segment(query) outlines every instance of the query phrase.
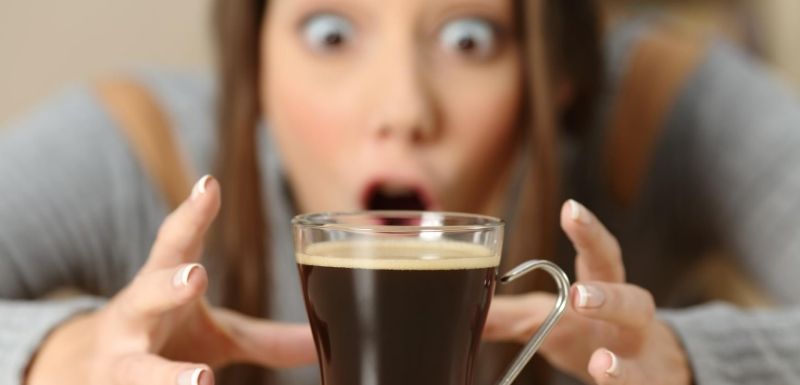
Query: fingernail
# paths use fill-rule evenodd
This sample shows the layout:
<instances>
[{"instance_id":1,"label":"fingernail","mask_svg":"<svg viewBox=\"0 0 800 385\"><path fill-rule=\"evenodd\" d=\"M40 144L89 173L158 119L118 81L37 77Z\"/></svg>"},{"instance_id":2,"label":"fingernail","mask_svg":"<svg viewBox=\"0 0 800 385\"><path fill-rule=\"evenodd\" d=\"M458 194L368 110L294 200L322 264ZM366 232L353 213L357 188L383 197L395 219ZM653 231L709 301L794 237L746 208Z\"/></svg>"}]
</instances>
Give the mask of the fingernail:
<instances>
[{"instance_id":1,"label":"fingernail","mask_svg":"<svg viewBox=\"0 0 800 385\"><path fill-rule=\"evenodd\" d=\"M618 357L612 352L608 350L605 350L605 354L609 357L610 363L609 367L605 371L609 376L614 377L618 377L621 373L621 369Z\"/></svg>"},{"instance_id":2,"label":"fingernail","mask_svg":"<svg viewBox=\"0 0 800 385\"><path fill-rule=\"evenodd\" d=\"M172 283L174 287L179 288L183 288L188 286L189 282L190 275L192 271L201 265L194 263L193 264L189 264L178 270L173 276Z\"/></svg>"},{"instance_id":3,"label":"fingernail","mask_svg":"<svg viewBox=\"0 0 800 385\"><path fill-rule=\"evenodd\" d=\"M179 374L177 381L177 385L211 385L213 382L208 370L204 368L197 368L184 371Z\"/></svg>"},{"instance_id":4,"label":"fingernail","mask_svg":"<svg viewBox=\"0 0 800 385\"><path fill-rule=\"evenodd\" d=\"M199 179L192 188L191 197L192 200L196 199L201 195L205 194L207 185L209 180L211 179L211 175L207 174Z\"/></svg>"},{"instance_id":5,"label":"fingernail","mask_svg":"<svg viewBox=\"0 0 800 385\"><path fill-rule=\"evenodd\" d=\"M577 294L577 306L580 308L597 308L603 305L605 300L605 296L603 292L595 286L583 284L576 284Z\"/></svg>"},{"instance_id":6,"label":"fingernail","mask_svg":"<svg viewBox=\"0 0 800 385\"><path fill-rule=\"evenodd\" d=\"M591 223L591 219L586 210L581 204L571 198L568 202L570 209L570 216L572 220L580 223L587 224Z\"/></svg>"}]
</instances>

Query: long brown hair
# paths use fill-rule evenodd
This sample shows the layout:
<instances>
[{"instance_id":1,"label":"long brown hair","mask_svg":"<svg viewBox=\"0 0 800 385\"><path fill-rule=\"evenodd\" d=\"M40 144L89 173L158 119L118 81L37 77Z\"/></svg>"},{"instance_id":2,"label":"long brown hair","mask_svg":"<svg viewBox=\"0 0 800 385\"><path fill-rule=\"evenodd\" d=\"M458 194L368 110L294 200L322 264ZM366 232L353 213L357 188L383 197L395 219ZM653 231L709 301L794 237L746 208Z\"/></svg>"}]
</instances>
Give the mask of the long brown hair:
<instances>
[{"instance_id":1,"label":"long brown hair","mask_svg":"<svg viewBox=\"0 0 800 385\"><path fill-rule=\"evenodd\" d=\"M560 133L568 131L579 134L587 129L602 73L598 21L593 0L514 0L520 27L520 40L525 52L525 98L520 128L527 143L529 161L518 205L520 214L510 226L509 256L505 260L511 264L533 256L554 256L555 251L561 164L558 151ZM266 295L269 282L265 272L271 261L269 242L270 233L264 210L264 195L257 159L256 134L260 113L260 31L267 8L266 0L217 0L215 14L219 84L218 102L219 152L216 172L224 189L221 212L216 228L215 253L225 258L225 290L223 300L226 306L252 316L266 316L269 306ZM568 80L572 90L572 103L556 111L554 87L562 79ZM228 380L255 382L257 374L253 371L234 370ZM531 286L514 290L529 290Z\"/></svg>"}]
</instances>

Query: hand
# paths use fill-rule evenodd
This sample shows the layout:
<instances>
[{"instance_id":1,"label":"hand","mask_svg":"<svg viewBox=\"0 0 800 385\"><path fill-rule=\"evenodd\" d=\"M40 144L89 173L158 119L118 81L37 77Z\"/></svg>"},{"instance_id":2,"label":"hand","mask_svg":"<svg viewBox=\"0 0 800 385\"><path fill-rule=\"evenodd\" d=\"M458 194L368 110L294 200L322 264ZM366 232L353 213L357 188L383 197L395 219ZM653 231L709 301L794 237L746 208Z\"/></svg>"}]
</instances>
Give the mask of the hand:
<instances>
[{"instance_id":1,"label":"hand","mask_svg":"<svg viewBox=\"0 0 800 385\"><path fill-rule=\"evenodd\" d=\"M229 311L211 308L203 298L208 282L206 270L197 263L201 255L204 235L219 210L220 194L219 184L211 177L203 177L195 186L191 196L164 220L146 263L129 285L108 302L106 306L92 314L78 317L56 329L41 347L28 372L27 384L154 385L210 385L215 381L211 368L235 362L245 362L275 367L294 366L313 362L316 358L309 326L281 324L254 319Z\"/></svg>"},{"instance_id":2,"label":"hand","mask_svg":"<svg viewBox=\"0 0 800 385\"><path fill-rule=\"evenodd\" d=\"M561 210L561 225L577 250L576 265L577 282L570 289L570 307L545 341L540 353L556 368L571 374L588 384L609 385L657 384L691 384L691 372L682 347L670 328L655 317L655 305L652 296L643 288L626 283L621 251L617 241L588 209L573 201L567 201ZM534 293L519 296L497 297L492 304L483 337L490 340L526 342L537 330L554 305L555 297L549 294Z\"/></svg>"}]
</instances>

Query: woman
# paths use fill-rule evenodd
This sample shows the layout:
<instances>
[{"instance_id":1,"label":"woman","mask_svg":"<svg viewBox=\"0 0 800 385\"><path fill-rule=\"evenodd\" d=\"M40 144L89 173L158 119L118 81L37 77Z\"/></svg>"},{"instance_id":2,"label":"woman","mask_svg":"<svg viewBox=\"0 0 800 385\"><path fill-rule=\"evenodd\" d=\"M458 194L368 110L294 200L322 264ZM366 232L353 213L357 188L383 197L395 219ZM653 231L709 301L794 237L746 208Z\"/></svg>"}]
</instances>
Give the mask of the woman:
<instances>
[{"instance_id":1,"label":"woman","mask_svg":"<svg viewBox=\"0 0 800 385\"><path fill-rule=\"evenodd\" d=\"M511 235L507 264L533 256L557 255L558 222L577 251L572 307L540 352L553 367L585 384L800 383L793 363L800 349L791 336L800 319L796 309L749 313L712 304L655 315L655 304L667 304L694 258L713 246L726 247L780 303L793 304L797 298L790 275L798 265L795 215L799 160L793 150L800 136L790 129L800 121L797 105L744 58L722 44L713 45L691 74L660 134L642 140L653 148L651 162L633 156L633 164L647 164L643 176L623 168L619 193L609 195L603 159L607 139L625 131L591 130L587 121L598 85L599 56L592 1L487 2L471 0L265 2L218 2L221 77L215 91L201 81L166 75L141 77L170 116L188 160L197 174L214 171L219 178L201 177L189 197L159 226L167 209L164 200L93 93L78 89L7 132L0 141L0 222L0 292L3 298L1 375L5 383L213 384L212 368L243 362L276 369L311 363L315 356L307 327L250 318L242 314L298 323L305 319L291 249L288 220L294 212L383 208L412 208L479 212L506 217ZM491 341L522 342L535 330L553 299L524 286L493 302L485 335ZM54 288L70 284L96 295L57 302L35 300ZM309 370L275 372L275 383L310 383ZM641 28L613 31L622 48ZM251 371L230 372L230 384L255 380ZM623 107L610 106L610 120L626 121ZM568 193L597 209L598 215L573 200L557 206ZM218 99L218 138L213 134L213 95ZM209 251L203 254L203 242L218 213ZM738 118L731 122L713 120L718 116ZM697 102L719 103L700 110ZM567 267L570 258L553 257ZM618 243L601 221L620 237Z\"/></svg>"}]
</instances>

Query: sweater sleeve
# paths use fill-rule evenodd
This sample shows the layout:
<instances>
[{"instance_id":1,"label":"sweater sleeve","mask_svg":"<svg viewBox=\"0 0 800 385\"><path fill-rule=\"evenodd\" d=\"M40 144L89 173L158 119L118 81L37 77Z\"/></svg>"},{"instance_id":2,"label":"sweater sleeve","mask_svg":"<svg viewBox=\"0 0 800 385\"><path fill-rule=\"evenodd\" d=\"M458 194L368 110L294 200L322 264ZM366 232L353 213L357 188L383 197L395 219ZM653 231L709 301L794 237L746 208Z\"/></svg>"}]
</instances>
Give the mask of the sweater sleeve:
<instances>
[{"instance_id":1,"label":"sweater sleeve","mask_svg":"<svg viewBox=\"0 0 800 385\"><path fill-rule=\"evenodd\" d=\"M55 301L38 301L6 300L0 299L0 365L0 385L16 385L23 384L25 372L36 352L38 347L53 328L80 313L95 310L104 303L104 299L87 296L82 296Z\"/></svg>"},{"instance_id":2,"label":"sweater sleeve","mask_svg":"<svg viewBox=\"0 0 800 385\"><path fill-rule=\"evenodd\" d=\"M142 228L129 223L141 223L134 218L120 218L127 213L135 213L137 203L131 196L151 187L141 186L146 180L118 130L87 88L75 88L48 102L32 114L0 131L0 385L21 384L24 372L40 343L55 326L77 313L91 310L103 304L99 297L110 297L125 284L147 254L130 245L149 244ZM76 288L88 295L64 300L44 301L42 297L61 287Z\"/></svg>"},{"instance_id":3,"label":"sweater sleeve","mask_svg":"<svg viewBox=\"0 0 800 385\"><path fill-rule=\"evenodd\" d=\"M780 384L790 385L800 384L800 368L797 364L800 360L800 335L796 332L800 326L800 309L790 308L770 310L746 311L723 303L714 303L683 310L662 310L659 314L675 331L688 355L696 385L728 384L735 385Z\"/></svg>"},{"instance_id":4,"label":"sweater sleeve","mask_svg":"<svg viewBox=\"0 0 800 385\"><path fill-rule=\"evenodd\" d=\"M683 342L693 366L697 384L800 384L800 282L797 276L800 272L800 104L794 94L769 75L767 70L731 45L720 42L713 45L705 62L690 81L672 116L670 129L683 130L682 152L689 160L692 183L681 187L695 191L702 212L725 253L732 256L747 274L777 302L777 309L748 311L717 304L664 313L664 318L673 326Z\"/></svg>"}]
</instances>

